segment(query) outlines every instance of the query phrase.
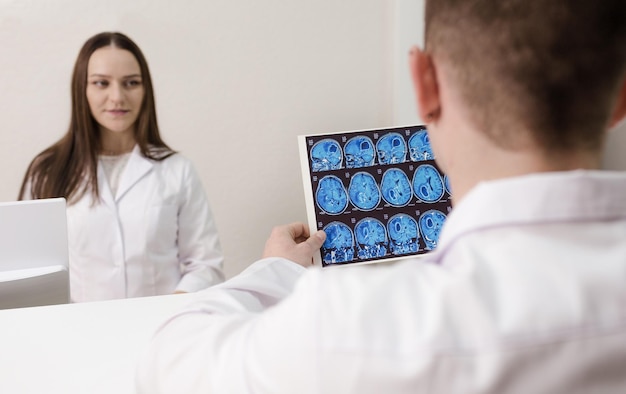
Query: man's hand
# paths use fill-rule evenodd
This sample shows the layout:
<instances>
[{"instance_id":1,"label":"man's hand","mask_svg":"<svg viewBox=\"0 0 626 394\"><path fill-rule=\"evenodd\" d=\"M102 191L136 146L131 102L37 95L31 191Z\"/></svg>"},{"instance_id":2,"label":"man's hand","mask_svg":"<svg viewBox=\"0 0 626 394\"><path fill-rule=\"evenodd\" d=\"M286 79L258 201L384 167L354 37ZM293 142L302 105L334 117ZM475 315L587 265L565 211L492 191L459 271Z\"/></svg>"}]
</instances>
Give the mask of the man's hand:
<instances>
[{"instance_id":1,"label":"man's hand","mask_svg":"<svg viewBox=\"0 0 626 394\"><path fill-rule=\"evenodd\" d=\"M312 265L313 254L320 249L326 238L326 234L321 230L310 236L308 227L301 223L293 223L291 224L275 227L266 243L263 257L281 257L292 261L304 267L308 267Z\"/></svg>"}]
</instances>

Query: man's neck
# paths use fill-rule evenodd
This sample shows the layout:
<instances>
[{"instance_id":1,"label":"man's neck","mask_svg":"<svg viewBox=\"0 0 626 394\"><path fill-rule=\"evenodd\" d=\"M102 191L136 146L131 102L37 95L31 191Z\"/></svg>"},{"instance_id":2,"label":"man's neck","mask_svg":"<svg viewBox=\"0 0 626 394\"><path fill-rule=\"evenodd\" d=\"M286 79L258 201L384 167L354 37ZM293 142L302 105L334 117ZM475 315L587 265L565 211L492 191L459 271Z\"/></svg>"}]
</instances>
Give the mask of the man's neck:
<instances>
[{"instance_id":1,"label":"man's neck","mask_svg":"<svg viewBox=\"0 0 626 394\"><path fill-rule=\"evenodd\" d=\"M529 147L525 149L515 150L504 149L494 146L472 149L470 142L467 147L464 151L466 153L464 163L458 162L452 162L447 171L451 181L454 203L458 203L468 192L480 182L544 172L565 171L580 169L600 169L600 154L583 151L571 151L563 153L552 153Z\"/></svg>"}]
</instances>

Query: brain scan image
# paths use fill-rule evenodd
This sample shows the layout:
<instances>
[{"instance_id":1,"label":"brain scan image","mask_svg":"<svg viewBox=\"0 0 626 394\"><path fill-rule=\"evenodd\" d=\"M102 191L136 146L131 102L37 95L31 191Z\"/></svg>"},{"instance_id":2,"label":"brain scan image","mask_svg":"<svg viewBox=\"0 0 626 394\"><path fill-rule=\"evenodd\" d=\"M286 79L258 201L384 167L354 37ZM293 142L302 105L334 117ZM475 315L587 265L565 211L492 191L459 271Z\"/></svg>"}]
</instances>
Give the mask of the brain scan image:
<instances>
[{"instance_id":1,"label":"brain scan image","mask_svg":"<svg viewBox=\"0 0 626 394\"><path fill-rule=\"evenodd\" d=\"M311 150L311 156L312 170L313 172L340 169L342 165L343 155L342 150L338 142L332 139L324 139L314 144Z\"/></svg>"},{"instance_id":2,"label":"brain scan image","mask_svg":"<svg viewBox=\"0 0 626 394\"><path fill-rule=\"evenodd\" d=\"M374 178L371 174L364 172L359 172L352 176L348 190L350 200L354 206L362 210L367 211L371 210L377 207L381 199L380 191Z\"/></svg>"},{"instance_id":3,"label":"brain scan image","mask_svg":"<svg viewBox=\"0 0 626 394\"><path fill-rule=\"evenodd\" d=\"M324 263L329 264L348 262L352 261L354 258L354 238L351 229L345 224L338 222L332 222L323 228L327 236L326 240L322 246L322 254Z\"/></svg>"},{"instance_id":4,"label":"brain scan image","mask_svg":"<svg viewBox=\"0 0 626 394\"><path fill-rule=\"evenodd\" d=\"M355 227L355 232L357 247L357 254L359 259L368 259L382 257L387 254L387 233L384 226L380 221L373 218L365 218L358 222Z\"/></svg>"},{"instance_id":5,"label":"brain scan image","mask_svg":"<svg viewBox=\"0 0 626 394\"><path fill-rule=\"evenodd\" d=\"M379 139L376 145L376 149L377 151L379 164L384 165L402 163L406 160L407 147L403 137L398 133L389 133Z\"/></svg>"},{"instance_id":6,"label":"brain scan image","mask_svg":"<svg viewBox=\"0 0 626 394\"><path fill-rule=\"evenodd\" d=\"M415 219L406 214L396 214L388 222L387 227L390 240L389 245L390 252L394 255L400 255L412 253L416 253L418 250L418 237L419 239L418 227Z\"/></svg>"},{"instance_id":7,"label":"brain scan image","mask_svg":"<svg viewBox=\"0 0 626 394\"><path fill-rule=\"evenodd\" d=\"M309 227L323 229L328 236L320 251L313 258L324 267L342 265L377 263L393 259L422 254L441 247L439 238L445 221L452 209L451 185L447 175L439 169L430 140L431 136L424 125L361 130L298 136L298 145L305 192L306 211Z\"/></svg>"},{"instance_id":8,"label":"brain scan image","mask_svg":"<svg viewBox=\"0 0 626 394\"><path fill-rule=\"evenodd\" d=\"M409 152L411 161L417 161L434 160L434 155L431 148L428 134L426 130L421 130L414 134L410 137L408 142L409 146Z\"/></svg>"},{"instance_id":9,"label":"brain scan image","mask_svg":"<svg viewBox=\"0 0 626 394\"><path fill-rule=\"evenodd\" d=\"M441 176L435 167L429 164L423 164L416 169L413 178L413 190L417 198L425 202L430 203L435 202L441 199L444 193L444 184Z\"/></svg>"},{"instance_id":10,"label":"brain scan image","mask_svg":"<svg viewBox=\"0 0 626 394\"><path fill-rule=\"evenodd\" d=\"M369 137L361 136L357 136L350 139L344 146L344 151L346 162L346 168L360 168L374 165L375 153L375 148L373 142Z\"/></svg>"},{"instance_id":11,"label":"brain scan image","mask_svg":"<svg viewBox=\"0 0 626 394\"><path fill-rule=\"evenodd\" d=\"M449 181L449 177L446 175L444 175L444 185L446 190L451 196L451 193L452 195Z\"/></svg>"},{"instance_id":12,"label":"brain scan image","mask_svg":"<svg viewBox=\"0 0 626 394\"><path fill-rule=\"evenodd\" d=\"M419 219L419 227L426 245L426 250L432 250L436 248L441 230L446 219L446 215L437 210L429 210L422 214Z\"/></svg>"},{"instance_id":13,"label":"brain scan image","mask_svg":"<svg viewBox=\"0 0 626 394\"><path fill-rule=\"evenodd\" d=\"M315 197L318 205L321 209L330 214L338 214L342 212L346 209L348 202L348 196L341 180L337 177L329 174L321 179L318 185Z\"/></svg>"},{"instance_id":14,"label":"brain scan image","mask_svg":"<svg viewBox=\"0 0 626 394\"><path fill-rule=\"evenodd\" d=\"M401 169L393 168L386 171L383 175L381 183L381 187L382 195L385 201L392 206L401 207L407 204L411 200L412 192L410 182L406 174Z\"/></svg>"}]
</instances>

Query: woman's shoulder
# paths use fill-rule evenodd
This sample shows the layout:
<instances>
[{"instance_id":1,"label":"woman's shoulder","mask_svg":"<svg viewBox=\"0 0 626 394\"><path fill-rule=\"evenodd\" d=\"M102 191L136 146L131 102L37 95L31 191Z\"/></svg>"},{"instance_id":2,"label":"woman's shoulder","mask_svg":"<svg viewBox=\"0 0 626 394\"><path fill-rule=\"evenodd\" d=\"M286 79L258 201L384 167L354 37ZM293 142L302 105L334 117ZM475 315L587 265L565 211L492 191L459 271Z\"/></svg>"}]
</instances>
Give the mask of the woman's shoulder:
<instances>
[{"instance_id":1,"label":"woman's shoulder","mask_svg":"<svg viewBox=\"0 0 626 394\"><path fill-rule=\"evenodd\" d=\"M187 160L178 152L166 147L160 147L152 145L149 145L144 149L140 147L135 147L136 151L146 158L156 163L166 163L170 164L179 162L183 162Z\"/></svg>"},{"instance_id":2,"label":"woman's shoulder","mask_svg":"<svg viewBox=\"0 0 626 394\"><path fill-rule=\"evenodd\" d=\"M194 170L194 167L192 161L184 155L178 152L172 151L171 150L166 153L160 150L150 152L154 155L151 159L152 159L154 165L163 168L163 170L170 172L174 172L184 174Z\"/></svg>"}]
</instances>

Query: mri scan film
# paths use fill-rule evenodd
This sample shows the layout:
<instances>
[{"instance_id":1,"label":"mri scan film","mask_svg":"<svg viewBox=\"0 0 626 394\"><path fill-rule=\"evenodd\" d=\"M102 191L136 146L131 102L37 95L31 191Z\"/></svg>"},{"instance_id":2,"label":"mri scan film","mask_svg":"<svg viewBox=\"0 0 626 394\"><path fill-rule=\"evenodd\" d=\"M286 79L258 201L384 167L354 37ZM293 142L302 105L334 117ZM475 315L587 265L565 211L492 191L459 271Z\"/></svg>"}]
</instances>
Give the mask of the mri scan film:
<instances>
[{"instance_id":1,"label":"mri scan film","mask_svg":"<svg viewBox=\"0 0 626 394\"><path fill-rule=\"evenodd\" d=\"M323 267L365 263L371 263L424 254L437 248L440 236L451 207L451 196L448 178L437 166L425 126L414 126L298 136L307 214L311 231L324 230L328 237L314 261Z\"/></svg>"}]
</instances>

